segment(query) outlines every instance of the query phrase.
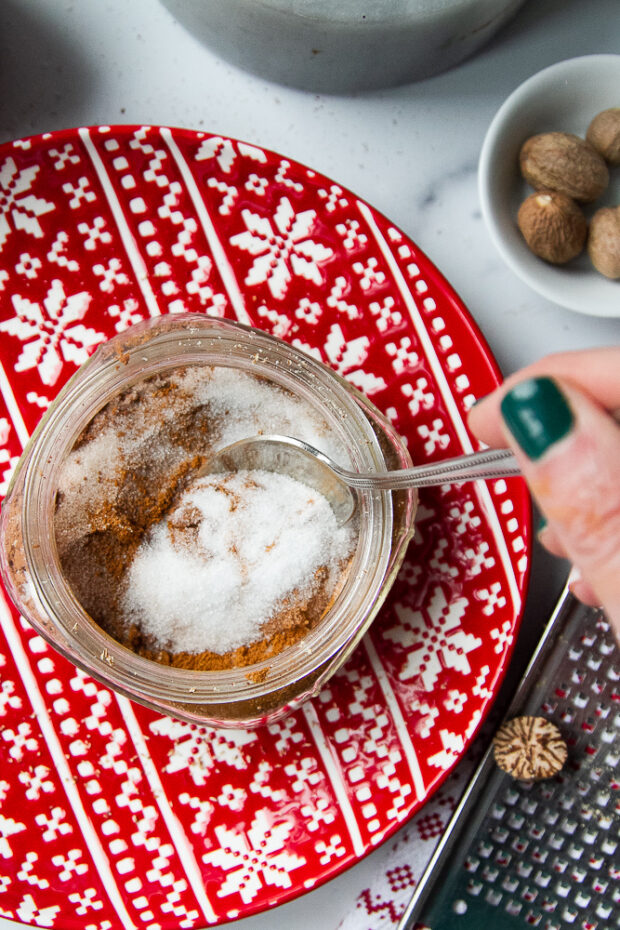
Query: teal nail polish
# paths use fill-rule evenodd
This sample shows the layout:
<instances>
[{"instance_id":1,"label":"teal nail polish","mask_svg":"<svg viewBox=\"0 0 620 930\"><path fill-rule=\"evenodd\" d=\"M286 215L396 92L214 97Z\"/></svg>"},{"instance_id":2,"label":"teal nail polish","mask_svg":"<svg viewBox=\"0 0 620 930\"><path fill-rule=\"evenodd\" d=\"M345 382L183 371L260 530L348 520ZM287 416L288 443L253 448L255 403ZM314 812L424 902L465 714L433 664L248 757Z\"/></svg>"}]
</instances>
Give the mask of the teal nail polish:
<instances>
[{"instance_id":1,"label":"teal nail polish","mask_svg":"<svg viewBox=\"0 0 620 930\"><path fill-rule=\"evenodd\" d=\"M539 518L536 533L537 536L539 536L548 524L548 522L545 516L541 514Z\"/></svg>"},{"instance_id":2,"label":"teal nail polish","mask_svg":"<svg viewBox=\"0 0 620 930\"><path fill-rule=\"evenodd\" d=\"M554 381L549 378L541 377L527 380L518 384L505 395L501 403L501 411L505 423L524 453L531 459L536 460L543 456L551 446L566 436L572 428L574 421L572 412L564 396Z\"/></svg>"}]
</instances>

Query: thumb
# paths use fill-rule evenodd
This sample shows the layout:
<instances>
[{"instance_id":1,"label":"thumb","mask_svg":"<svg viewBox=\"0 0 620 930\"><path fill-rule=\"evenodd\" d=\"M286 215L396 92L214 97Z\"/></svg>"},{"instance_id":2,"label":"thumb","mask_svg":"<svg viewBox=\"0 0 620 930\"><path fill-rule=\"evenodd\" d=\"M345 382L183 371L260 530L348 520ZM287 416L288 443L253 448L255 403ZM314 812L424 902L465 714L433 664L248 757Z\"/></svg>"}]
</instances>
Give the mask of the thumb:
<instances>
[{"instance_id":1,"label":"thumb","mask_svg":"<svg viewBox=\"0 0 620 930\"><path fill-rule=\"evenodd\" d=\"M567 381L538 376L518 383L504 395L500 407L507 439L518 457L523 474L558 541L604 608L620 638L620 428L613 418L584 393Z\"/></svg>"}]
</instances>

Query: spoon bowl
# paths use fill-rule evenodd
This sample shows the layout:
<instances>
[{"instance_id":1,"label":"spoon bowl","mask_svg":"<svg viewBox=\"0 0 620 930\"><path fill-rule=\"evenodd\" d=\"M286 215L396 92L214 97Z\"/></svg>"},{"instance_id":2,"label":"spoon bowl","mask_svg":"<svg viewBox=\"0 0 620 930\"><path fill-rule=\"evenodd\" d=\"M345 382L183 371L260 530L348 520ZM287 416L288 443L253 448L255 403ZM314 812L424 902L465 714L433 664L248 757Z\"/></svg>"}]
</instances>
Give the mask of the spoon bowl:
<instances>
[{"instance_id":1,"label":"spoon bowl","mask_svg":"<svg viewBox=\"0 0 620 930\"><path fill-rule=\"evenodd\" d=\"M407 469L366 474L349 471L339 466L327 455L300 439L278 435L261 435L240 440L225 447L207 460L200 471L199 476L248 470L263 470L286 474L321 493L329 502L340 526L346 523L354 513L357 504L356 489L380 490L385 491L482 479L514 476L521 474L518 464L511 450L489 449L423 466Z\"/></svg>"}]
</instances>

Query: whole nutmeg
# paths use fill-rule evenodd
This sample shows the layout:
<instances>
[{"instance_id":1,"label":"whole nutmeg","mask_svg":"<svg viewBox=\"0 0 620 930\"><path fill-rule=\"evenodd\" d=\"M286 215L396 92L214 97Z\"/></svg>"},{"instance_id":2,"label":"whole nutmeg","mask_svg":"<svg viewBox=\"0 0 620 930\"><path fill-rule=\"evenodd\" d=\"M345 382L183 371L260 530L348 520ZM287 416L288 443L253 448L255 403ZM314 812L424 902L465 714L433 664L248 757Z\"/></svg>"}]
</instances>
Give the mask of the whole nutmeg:
<instances>
[{"instance_id":1,"label":"whole nutmeg","mask_svg":"<svg viewBox=\"0 0 620 930\"><path fill-rule=\"evenodd\" d=\"M543 190L530 195L522 204L518 212L517 222L528 246L534 254L553 264L564 264L579 254L584 246L587 233L587 223L584 215L579 207L570 197L557 191Z\"/></svg>"},{"instance_id":2,"label":"whole nutmeg","mask_svg":"<svg viewBox=\"0 0 620 930\"><path fill-rule=\"evenodd\" d=\"M599 153L606 161L615 166L620 165L620 108L611 108L598 113L591 122L586 133L586 139Z\"/></svg>"},{"instance_id":3,"label":"whole nutmeg","mask_svg":"<svg viewBox=\"0 0 620 930\"><path fill-rule=\"evenodd\" d=\"M549 132L532 136L522 146L519 157L520 168L524 178L536 189L548 189L561 192L579 202L589 202L598 198L607 187L609 180L609 172L604 159L590 144L580 137L568 133L558 132Z\"/></svg>"},{"instance_id":4,"label":"whole nutmeg","mask_svg":"<svg viewBox=\"0 0 620 930\"><path fill-rule=\"evenodd\" d=\"M620 279L620 206L600 208L591 219L588 240L588 253L593 264L597 271L611 279Z\"/></svg>"}]
</instances>

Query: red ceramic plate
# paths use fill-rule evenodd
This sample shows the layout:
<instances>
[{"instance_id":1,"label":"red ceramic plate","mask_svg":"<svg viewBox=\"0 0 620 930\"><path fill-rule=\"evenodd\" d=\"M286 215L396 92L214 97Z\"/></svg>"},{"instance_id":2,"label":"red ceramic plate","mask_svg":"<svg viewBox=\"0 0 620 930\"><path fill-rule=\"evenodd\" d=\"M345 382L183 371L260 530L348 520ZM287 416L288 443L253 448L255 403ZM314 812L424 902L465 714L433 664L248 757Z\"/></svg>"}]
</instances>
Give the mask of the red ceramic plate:
<instances>
[{"instance_id":1,"label":"red ceramic plate","mask_svg":"<svg viewBox=\"0 0 620 930\"><path fill-rule=\"evenodd\" d=\"M89 930L116 928L198 928L255 913L303 893L359 860L421 807L464 753L498 690L521 614L529 554L529 506L523 484L516 478L423 491L415 538L388 602L355 655L315 699L289 718L259 731L219 731L174 721L120 698L61 659L0 597L0 914L32 925ZM60 387L99 342L152 314L191 311L231 317L276 334L336 369L387 413L420 463L473 449L464 417L470 404L498 383L497 367L463 305L433 265L405 235L346 189L303 166L252 145L203 133L152 127L100 127L47 134L0 147L0 321L1 344L0 477L4 486L28 436Z\"/></svg>"}]
</instances>

